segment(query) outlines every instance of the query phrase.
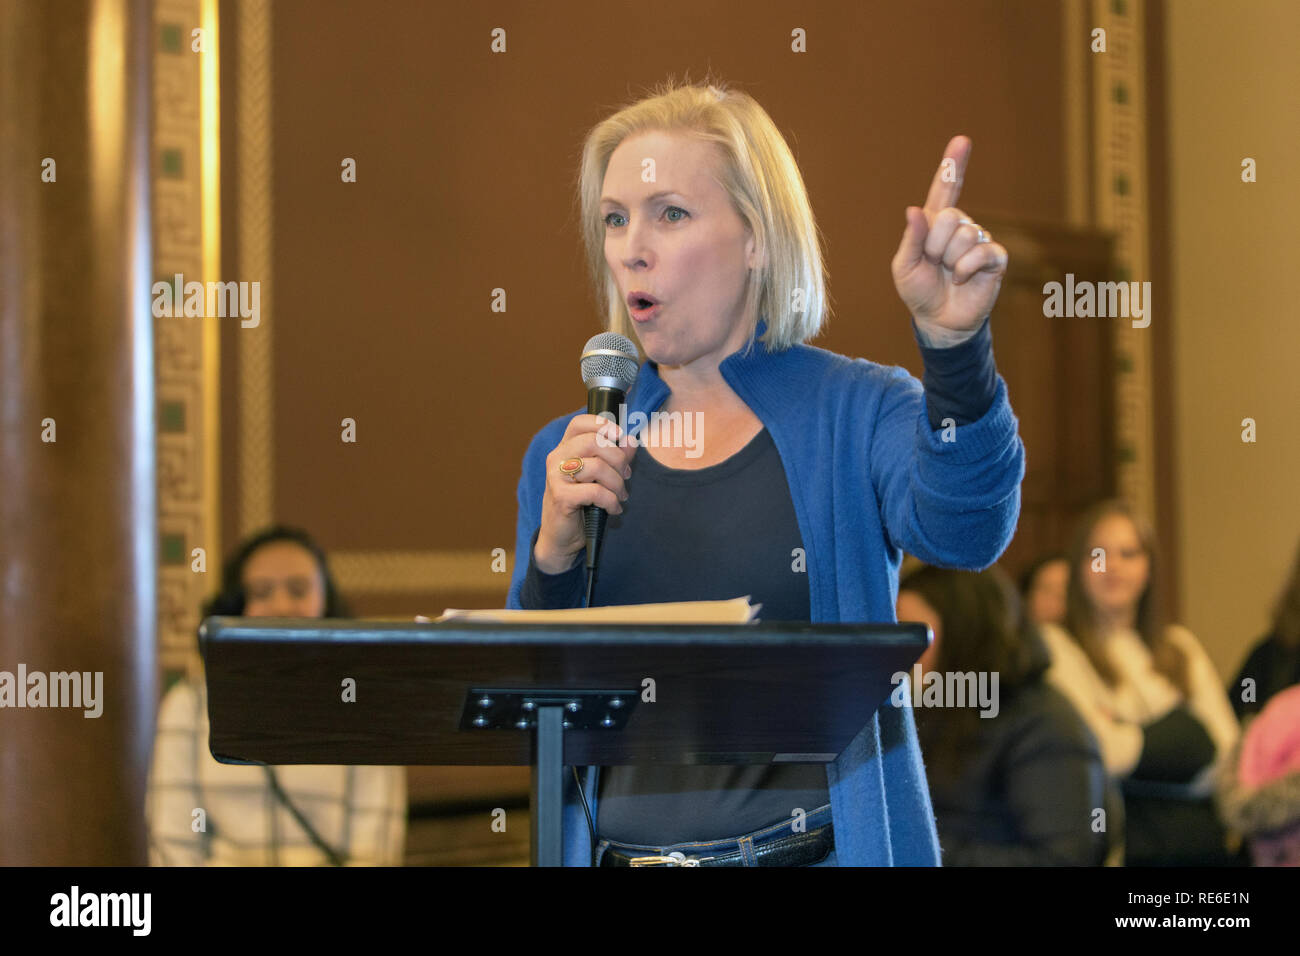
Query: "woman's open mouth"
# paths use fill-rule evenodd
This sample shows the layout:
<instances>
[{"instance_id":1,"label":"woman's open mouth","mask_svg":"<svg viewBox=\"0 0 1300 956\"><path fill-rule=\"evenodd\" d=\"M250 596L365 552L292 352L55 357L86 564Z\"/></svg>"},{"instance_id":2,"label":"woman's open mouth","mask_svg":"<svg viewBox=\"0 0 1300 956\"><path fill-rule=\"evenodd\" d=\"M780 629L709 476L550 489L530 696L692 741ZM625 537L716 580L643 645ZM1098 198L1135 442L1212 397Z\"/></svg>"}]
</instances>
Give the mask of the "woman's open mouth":
<instances>
[{"instance_id":1,"label":"woman's open mouth","mask_svg":"<svg viewBox=\"0 0 1300 956\"><path fill-rule=\"evenodd\" d=\"M630 314L635 321L640 322L648 321L656 315L660 307L658 300L646 294L634 291L628 295L627 300Z\"/></svg>"}]
</instances>

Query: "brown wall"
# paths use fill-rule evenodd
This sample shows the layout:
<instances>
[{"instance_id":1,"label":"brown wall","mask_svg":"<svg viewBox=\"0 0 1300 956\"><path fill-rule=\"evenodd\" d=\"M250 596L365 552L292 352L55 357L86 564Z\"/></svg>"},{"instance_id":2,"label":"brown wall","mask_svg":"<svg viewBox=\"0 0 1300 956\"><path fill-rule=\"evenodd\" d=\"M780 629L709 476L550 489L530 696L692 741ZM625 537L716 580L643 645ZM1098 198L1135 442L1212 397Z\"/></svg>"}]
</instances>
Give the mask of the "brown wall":
<instances>
[{"instance_id":1,"label":"brown wall","mask_svg":"<svg viewBox=\"0 0 1300 956\"><path fill-rule=\"evenodd\" d=\"M461 549L513 549L516 480L526 442L545 421L580 404L577 352L600 325L583 269L573 186L583 134L617 106L670 75L702 78L706 70L756 96L796 151L825 238L835 315L818 345L921 372L908 318L893 288L888 268L909 203L920 203L949 136L965 132L975 144L961 205L979 218L1054 221L1064 213L1060 10L1053 4L991 0L967 4L760 6L738 3L659 2L650 28L642 5L565 4L562 15L547 5L508 2L456 10L418 3L358 5L334 0L279 0L273 7L273 269L274 417L276 516L317 533L329 549ZM223 540L237 540L237 336L245 333L233 321L223 330ZM484 574L481 592L351 596L362 613L397 613L503 601L507 576ZM224 199L228 223L237 208L234 75L239 63L232 21L223 35ZM357 419L359 443L341 443L339 421ZM341 158L357 159L358 183L340 182ZM507 289L508 312L489 311L491 289ZM790 52L790 31L806 29L808 53ZM507 30L507 53L490 52L490 30ZM235 229L227 226L226 263L239 262Z\"/></svg>"},{"instance_id":2,"label":"brown wall","mask_svg":"<svg viewBox=\"0 0 1300 956\"><path fill-rule=\"evenodd\" d=\"M1297 247L1295 232L1300 205L1294 186L1295 158L1300 151L1300 71L1294 53L1300 9L1286 0L1251 3L1227 19L1215 15L1218 8L1201 0L1168 4L1169 54L1165 79L1169 100L1171 162L1167 171L1171 210L1172 287L1166 294L1175 317L1173 419L1162 424L1175 434L1185 622L1202 641L1226 680L1235 675L1251 644L1269 628L1272 604L1290 569L1300 535L1300 499L1295 492L1300 456L1296 425L1300 394L1295 364L1300 352L1300 336L1290 284ZM1241 182L1241 161L1248 156L1258 161L1256 183ZM1256 442L1242 442L1242 420L1256 419Z\"/></svg>"}]
</instances>

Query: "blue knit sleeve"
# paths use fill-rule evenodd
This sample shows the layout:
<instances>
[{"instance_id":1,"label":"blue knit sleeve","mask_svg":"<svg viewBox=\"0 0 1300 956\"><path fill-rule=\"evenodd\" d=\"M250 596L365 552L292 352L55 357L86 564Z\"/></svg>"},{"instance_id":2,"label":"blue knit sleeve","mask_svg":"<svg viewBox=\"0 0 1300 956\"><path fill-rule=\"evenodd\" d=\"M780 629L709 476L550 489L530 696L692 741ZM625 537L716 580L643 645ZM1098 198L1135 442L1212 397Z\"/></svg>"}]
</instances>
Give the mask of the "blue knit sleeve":
<instances>
[{"instance_id":1,"label":"blue knit sleeve","mask_svg":"<svg viewBox=\"0 0 1300 956\"><path fill-rule=\"evenodd\" d=\"M542 500L545 490L546 458L559 443L569 422L581 410L553 419L534 436L524 456L517 492L516 547L506 608L522 609L521 592L530 562L533 538L540 526Z\"/></svg>"},{"instance_id":2,"label":"blue knit sleeve","mask_svg":"<svg viewBox=\"0 0 1300 956\"><path fill-rule=\"evenodd\" d=\"M521 475L517 488L516 546L506 607L512 609L522 609L520 598L523 581L529 565L531 540L534 527L540 527L540 511L533 501L539 497L533 494L530 479L530 458L534 450L530 444L529 452L525 456Z\"/></svg>"},{"instance_id":3,"label":"blue knit sleeve","mask_svg":"<svg viewBox=\"0 0 1300 956\"><path fill-rule=\"evenodd\" d=\"M931 428L921 383L901 368L881 369L881 394L871 434L869 457L871 474L887 536L893 544L927 562L943 567L979 570L988 567L1002 554L1014 533L1020 510L1020 484L1025 473L1024 447L1018 433L1018 422L1009 404L1005 382L999 374L991 407L975 422L937 431Z\"/></svg>"}]
</instances>

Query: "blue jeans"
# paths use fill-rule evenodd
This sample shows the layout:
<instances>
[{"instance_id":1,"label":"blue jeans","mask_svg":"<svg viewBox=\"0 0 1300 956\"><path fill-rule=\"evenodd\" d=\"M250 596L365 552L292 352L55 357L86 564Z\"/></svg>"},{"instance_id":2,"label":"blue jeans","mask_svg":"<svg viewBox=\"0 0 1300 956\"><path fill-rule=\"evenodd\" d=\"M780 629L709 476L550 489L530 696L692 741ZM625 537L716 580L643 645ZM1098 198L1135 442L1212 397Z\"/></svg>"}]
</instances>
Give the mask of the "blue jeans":
<instances>
[{"instance_id":1,"label":"blue jeans","mask_svg":"<svg viewBox=\"0 0 1300 956\"><path fill-rule=\"evenodd\" d=\"M675 851L693 858L716 856L740 851L744 854L743 863L746 867L756 865L753 848L788 837L795 833L793 829L794 820L790 819L732 838L657 846L628 844L603 838L598 839L595 865L599 866L606 850L611 847L628 854L644 856L666 856ZM831 807L827 804L806 814L802 832L809 832L831 823ZM837 866L833 847L824 859L807 866Z\"/></svg>"}]
</instances>

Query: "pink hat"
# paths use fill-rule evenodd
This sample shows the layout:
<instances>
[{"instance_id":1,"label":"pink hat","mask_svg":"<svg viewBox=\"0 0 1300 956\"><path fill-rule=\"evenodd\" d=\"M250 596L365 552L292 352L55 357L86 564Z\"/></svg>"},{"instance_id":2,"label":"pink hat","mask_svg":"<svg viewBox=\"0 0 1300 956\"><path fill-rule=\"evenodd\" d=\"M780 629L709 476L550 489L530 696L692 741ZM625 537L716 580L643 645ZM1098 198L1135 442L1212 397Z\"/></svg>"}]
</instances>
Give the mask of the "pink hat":
<instances>
[{"instance_id":1,"label":"pink hat","mask_svg":"<svg viewBox=\"0 0 1300 956\"><path fill-rule=\"evenodd\" d=\"M1237 771L1239 784L1248 789L1256 789L1293 772L1300 771L1300 685L1296 685L1272 697L1255 720L1251 722L1244 735Z\"/></svg>"},{"instance_id":2,"label":"pink hat","mask_svg":"<svg viewBox=\"0 0 1300 956\"><path fill-rule=\"evenodd\" d=\"M1289 831L1300 822L1300 684L1276 694L1249 724L1222 770L1217 791L1217 798L1224 821L1244 836L1270 836Z\"/></svg>"}]
</instances>

